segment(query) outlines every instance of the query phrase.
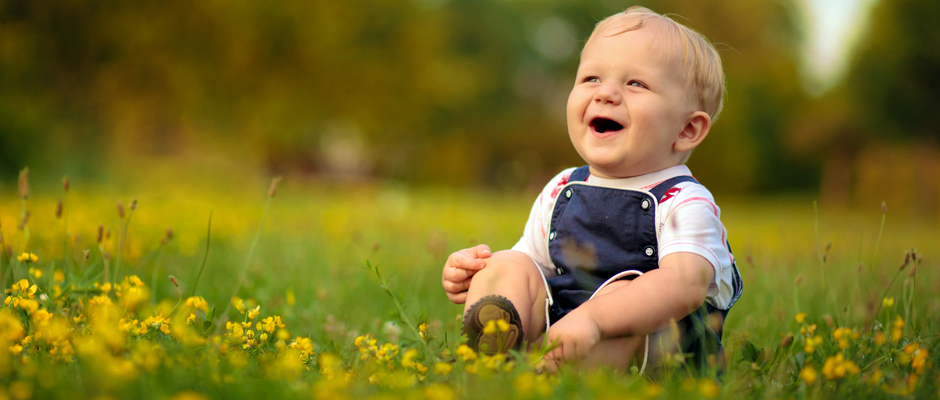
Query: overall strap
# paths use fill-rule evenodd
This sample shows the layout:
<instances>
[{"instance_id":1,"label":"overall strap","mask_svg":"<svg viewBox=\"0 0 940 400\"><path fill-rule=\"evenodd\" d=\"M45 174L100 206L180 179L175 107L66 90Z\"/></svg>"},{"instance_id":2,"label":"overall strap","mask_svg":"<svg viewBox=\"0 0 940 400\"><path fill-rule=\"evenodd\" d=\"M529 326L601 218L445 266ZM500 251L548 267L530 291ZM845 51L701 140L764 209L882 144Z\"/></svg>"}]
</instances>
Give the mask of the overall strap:
<instances>
[{"instance_id":1,"label":"overall strap","mask_svg":"<svg viewBox=\"0 0 940 400\"><path fill-rule=\"evenodd\" d=\"M658 203L662 200L667 191L675 186L680 183L687 182L699 183L694 177L686 175L682 175L671 178L661 182L649 190L655 197ZM572 173L572 178L574 175Z\"/></svg>"},{"instance_id":2,"label":"overall strap","mask_svg":"<svg viewBox=\"0 0 940 400\"><path fill-rule=\"evenodd\" d=\"M568 181L570 182L581 181L586 181L590 174L589 166L581 166L583 167L576 168L571 174Z\"/></svg>"}]
</instances>

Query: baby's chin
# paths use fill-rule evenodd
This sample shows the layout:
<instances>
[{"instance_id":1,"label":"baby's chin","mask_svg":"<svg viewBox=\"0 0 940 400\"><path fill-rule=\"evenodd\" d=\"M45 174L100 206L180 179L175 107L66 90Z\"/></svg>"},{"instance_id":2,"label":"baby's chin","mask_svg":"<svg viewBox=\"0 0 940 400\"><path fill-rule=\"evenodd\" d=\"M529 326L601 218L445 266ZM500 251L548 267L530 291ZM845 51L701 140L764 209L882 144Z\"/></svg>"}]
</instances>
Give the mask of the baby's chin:
<instances>
[{"instance_id":1,"label":"baby's chin","mask_svg":"<svg viewBox=\"0 0 940 400\"><path fill-rule=\"evenodd\" d=\"M599 160L595 159L589 160L585 159L591 170L592 175L602 178L611 179L628 178L643 175L661 169L652 166L628 162L627 160Z\"/></svg>"}]
</instances>

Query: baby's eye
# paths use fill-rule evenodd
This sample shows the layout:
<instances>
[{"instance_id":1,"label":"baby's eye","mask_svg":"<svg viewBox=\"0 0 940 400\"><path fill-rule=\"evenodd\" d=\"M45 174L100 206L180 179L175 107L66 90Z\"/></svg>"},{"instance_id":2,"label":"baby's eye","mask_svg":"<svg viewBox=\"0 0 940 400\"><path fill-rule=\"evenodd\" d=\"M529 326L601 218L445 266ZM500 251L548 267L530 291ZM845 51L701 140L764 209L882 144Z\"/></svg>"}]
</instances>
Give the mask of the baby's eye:
<instances>
[{"instance_id":1,"label":"baby's eye","mask_svg":"<svg viewBox=\"0 0 940 400\"><path fill-rule=\"evenodd\" d=\"M584 79L584 82L600 82L600 78L599 78L595 76L589 76Z\"/></svg>"},{"instance_id":2,"label":"baby's eye","mask_svg":"<svg viewBox=\"0 0 940 400\"><path fill-rule=\"evenodd\" d=\"M628 86L634 86L643 88L647 88L647 86L641 82L640 81L632 80L627 83Z\"/></svg>"}]
</instances>

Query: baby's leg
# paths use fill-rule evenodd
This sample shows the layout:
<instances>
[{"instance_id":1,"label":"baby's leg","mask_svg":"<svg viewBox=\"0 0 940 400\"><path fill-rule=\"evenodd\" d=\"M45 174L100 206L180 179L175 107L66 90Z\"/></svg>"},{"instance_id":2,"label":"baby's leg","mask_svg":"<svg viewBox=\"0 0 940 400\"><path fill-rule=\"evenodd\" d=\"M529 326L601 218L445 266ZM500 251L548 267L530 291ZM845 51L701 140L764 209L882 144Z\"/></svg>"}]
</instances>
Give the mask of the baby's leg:
<instances>
[{"instance_id":1,"label":"baby's leg","mask_svg":"<svg viewBox=\"0 0 940 400\"><path fill-rule=\"evenodd\" d=\"M642 366L646 353L646 336L626 336L624 337L603 339L591 349L590 353L581 363L586 367L591 368L603 366L626 371L632 361L636 361L638 367ZM629 285L631 281L621 280L610 283L599 291L590 301L604 301L600 298L605 294L622 289Z\"/></svg>"},{"instance_id":2,"label":"baby's leg","mask_svg":"<svg viewBox=\"0 0 940 400\"><path fill-rule=\"evenodd\" d=\"M545 285L541 275L533 261L524 253L510 250L495 253L485 260L487 266L475 274L472 279L465 304L465 315L477 303L485 297L495 295L505 297L515 308L519 315L523 332L527 341L532 342L543 333L545 325L545 302L546 296Z\"/></svg>"}]
</instances>

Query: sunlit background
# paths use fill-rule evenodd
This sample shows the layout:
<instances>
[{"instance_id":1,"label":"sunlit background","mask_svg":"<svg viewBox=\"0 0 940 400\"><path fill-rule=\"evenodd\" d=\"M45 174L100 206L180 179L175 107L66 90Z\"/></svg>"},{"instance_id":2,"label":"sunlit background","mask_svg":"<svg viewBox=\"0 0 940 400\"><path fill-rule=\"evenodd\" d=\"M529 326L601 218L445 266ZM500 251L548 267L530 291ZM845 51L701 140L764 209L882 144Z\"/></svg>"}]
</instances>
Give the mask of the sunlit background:
<instances>
[{"instance_id":1,"label":"sunlit background","mask_svg":"<svg viewBox=\"0 0 940 400\"><path fill-rule=\"evenodd\" d=\"M48 2L1 0L0 9L0 194L13 198L17 171L29 165L37 187L67 175L74 180L105 185L252 186L272 175L285 175L285 185L316 185L326 182L488 189L531 194L561 168L583 164L568 141L563 115L583 42L597 21L632 4L607 0L525 0L191 1L170 0L123 2L67 0ZM703 33L718 46L728 75L726 110L689 163L696 176L718 195L799 195L832 207L860 206L875 210L883 199L896 211L935 219L940 209L940 77L940 3L932 0L715 0L638 1Z\"/></svg>"}]
</instances>

